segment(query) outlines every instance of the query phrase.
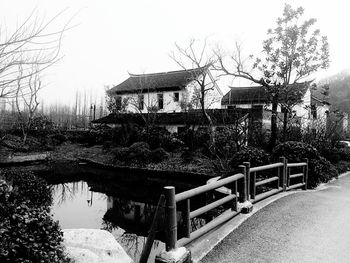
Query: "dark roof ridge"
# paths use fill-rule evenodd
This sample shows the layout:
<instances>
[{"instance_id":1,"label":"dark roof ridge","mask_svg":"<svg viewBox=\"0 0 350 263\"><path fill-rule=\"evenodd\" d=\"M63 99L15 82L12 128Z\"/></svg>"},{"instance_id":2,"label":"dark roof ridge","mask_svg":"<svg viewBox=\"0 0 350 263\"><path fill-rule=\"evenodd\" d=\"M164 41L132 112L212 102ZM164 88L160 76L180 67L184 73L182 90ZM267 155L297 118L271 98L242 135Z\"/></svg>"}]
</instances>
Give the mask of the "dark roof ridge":
<instances>
[{"instance_id":1,"label":"dark roof ridge","mask_svg":"<svg viewBox=\"0 0 350 263\"><path fill-rule=\"evenodd\" d=\"M228 87L232 89L235 88L241 88L239 89L247 88L245 89L254 88L262 88L265 86L261 85L254 85L252 86L230 86ZM305 82L300 82L299 84L299 82L287 84L287 86L300 85L307 85L310 83L307 81ZM271 87L274 85L269 86Z\"/></svg>"},{"instance_id":2,"label":"dark roof ridge","mask_svg":"<svg viewBox=\"0 0 350 263\"><path fill-rule=\"evenodd\" d=\"M228 87L232 89L237 88L241 88L239 89L246 88L246 89L253 88L260 88L264 87L260 85L261 86L256 86L258 85L254 86L246 86L242 87L234 86L230 86Z\"/></svg>"},{"instance_id":3,"label":"dark roof ridge","mask_svg":"<svg viewBox=\"0 0 350 263\"><path fill-rule=\"evenodd\" d=\"M206 66L204 66L202 67L194 68L190 69L186 69L174 71L162 72L150 73L138 74L128 73L130 77L135 77L152 76L157 75L170 74L174 74L182 72L188 72L192 71L201 70L206 68Z\"/></svg>"}]
</instances>

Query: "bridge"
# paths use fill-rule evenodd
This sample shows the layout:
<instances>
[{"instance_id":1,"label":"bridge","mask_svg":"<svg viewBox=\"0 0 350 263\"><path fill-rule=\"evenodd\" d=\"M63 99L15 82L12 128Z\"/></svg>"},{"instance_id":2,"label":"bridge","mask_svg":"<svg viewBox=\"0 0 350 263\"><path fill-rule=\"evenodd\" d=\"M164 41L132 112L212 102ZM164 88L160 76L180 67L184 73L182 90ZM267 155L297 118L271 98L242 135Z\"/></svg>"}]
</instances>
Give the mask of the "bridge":
<instances>
[{"instance_id":1,"label":"bridge","mask_svg":"<svg viewBox=\"0 0 350 263\"><path fill-rule=\"evenodd\" d=\"M226 232L221 229L226 227L227 235L231 231L229 225L231 221L253 211L253 206L259 206L259 203L275 195L285 195L288 191L299 188L307 190L308 168L308 160L300 163L288 163L284 157L281 157L277 163L256 167L250 167L250 163L246 162L239 167L239 172L233 175L209 184L204 185L175 195L175 187L169 186L164 188L164 192L159 201L159 207L165 206L166 250L156 258L156 262L186 262L197 261L207 253L200 250L204 247L208 247L208 244L204 245L199 243L209 235L215 231L217 243L220 241L219 228L221 235ZM160 213L156 212L155 216L147 243L141 257L140 262L146 262L148 257L148 248L153 242L159 219L158 218ZM211 211L216 210L220 207L221 213L213 219L213 216L200 227L193 225L193 220L202 215L206 215ZM191 200L206 193L206 201L209 195L211 202L206 202L203 206L191 208ZM215 237L206 243L214 243ZM177 234L182 232L182 236L179 240ZM213 195L213 190L219 194ZM210 249L217 244L214 244Z\"/></svg>"}]
</instances>

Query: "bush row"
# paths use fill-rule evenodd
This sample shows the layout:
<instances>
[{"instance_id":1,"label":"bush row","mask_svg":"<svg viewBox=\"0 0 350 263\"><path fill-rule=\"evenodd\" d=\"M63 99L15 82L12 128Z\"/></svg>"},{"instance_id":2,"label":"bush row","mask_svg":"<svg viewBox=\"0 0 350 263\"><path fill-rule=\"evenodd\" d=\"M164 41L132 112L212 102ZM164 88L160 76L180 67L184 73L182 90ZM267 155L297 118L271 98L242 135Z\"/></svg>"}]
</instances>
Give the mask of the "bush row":
<instances>
[{"instance_id":1,"label":"bush row","mask_svg":"<svg viewBox=\"0 0 350 263\"><path fill-rule=\"evenodd\" d=\"M127 164L133 163L142 164L146 164L150 162L158 163L168 158L169 154L162 148L157 148L151 151L150 145L145 142L137 142L128 147L118 147L113 149L112 151L116 159L117 160L123 162Z\"/></svg>"},{"instance_id":2,"label":"bush row","mask_svg":"<svg viewBox=\"0 0 350 263\"><path fill-rule=\"evenodd\" d=\"M303 162L306 157L309 162L308 185L309 189L315 187L319 184L326 182L338 176L338 172L335 166L325 158L321 156L314 146L300 142L291 141L282 143L275 147L271 155L270 155L261 149L248 147L236 153L230 161L230 166L233 171L239 165L246 161L250 162L252 167L264 165L278 160L279 157L284 156L290 163L299 162ZM344 169L345 164L340 168Z\"/></svg>"}]
</instances>

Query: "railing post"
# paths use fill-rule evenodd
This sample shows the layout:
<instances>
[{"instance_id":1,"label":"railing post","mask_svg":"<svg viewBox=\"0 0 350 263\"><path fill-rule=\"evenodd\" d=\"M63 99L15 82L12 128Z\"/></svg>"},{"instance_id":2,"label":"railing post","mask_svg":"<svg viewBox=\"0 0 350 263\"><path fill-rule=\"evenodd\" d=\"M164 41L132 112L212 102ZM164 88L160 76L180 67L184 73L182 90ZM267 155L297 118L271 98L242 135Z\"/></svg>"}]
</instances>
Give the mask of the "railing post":
<instances>
[{"instance_id":1,"label":"railing post","mask_svg":"<svg viewBox=\"0 0 350 263\"><path fill-rule=\"evenodd\" d=\"M245 173L246 171L246 187L247 199L249 202L251 193L250 190L251 181L250 178L250 162L245 162L243 163L246 168Z\"/></svg>"},{"instance_id":2,"label":"railing post","mask_svg":"<svg viewBox=\"0 0 350 263\"><path fill-rule=\"evenodd\" d=\"M288 166L288 161L285 157L284 170L284 184L283 191L286 191L288 186L287 183L288 185L288 169L287 164Z\"/></svg>"},{"instance_id":3,"label":"railing post","mask_svg":"<svg viewBox=\"0 0 350 263\"><path fill-rule=\"evenodd\" d=\"M184 202L185 205L183 213L183 228L185 237L189 238L190 237L191 229L190 212L190 199L186 199Z\"/></svg>"},{"instance_id":4,"label":"railing post","mask_svg":"<svg viewBox=\"0 0 350 263\"><path fill-rule=\"evenodd\" d=\"M284 164L283 165L281 168L280 177L280 187L282 187L284 192L285 190L286 192L286 158L284 157L280 157L280 162Z\"/></svg>"},{"instance_id":5,"label":"railing post","mask_svg":"<svg viewBox=\"0 0 350 263\"><path fill-rule=\"evenodd\" d=\"M250 190L251 198L252 199L254 200L256 195L256 185L255 187L256 181L256 172L253 172L251 179L251 186Z\"/></svg>"},{"instance_id":6,"label":"railing post","mask_svg":"<svg viewBox=\"0 0 350 263\"><path fill-rule=\"evenodd\" d=\"M303 190L307 190L308 173L308 159L306 158L303 160L306 162L306 166L304 168L304 180L305 186L304 184Z\"/></svg>"},{"instance_id":7,"label":"railing post","mask_svg":"<svg viewBox=\"0 0 350 263\"><path fill-rule=\"evenodd\" d=\"M166 225L166 251L169 251L175 249L176 245L177 237L177 223L176 212L175 191L175 187L171 186L168 186L164 187L164 192L166 203L165 213Z\"/></svg>"},{"instance_id":8,"label":"railing post","mask_svg":"<svg viewBox=\"0 0 350 263\"><path fill-rule=\"evenodd\" d=\"M286 189L288 189L290 185L290 180L291 168L293 167L289 167L288 169L288 161L286 158Z\"/></svg>"},{"instance_id":9,"label":"railing post","mask_svg":"<svg viewBox=\"0 0 350 263\"><path fill-rule=\"evenodd\" d=\"M231 190L231 194L234 194L236 197L232 203L232 210L236 211L237 213L238 211L238 207L237 203L238 205L237 189L237 181L235 181L232 183Z\"/></svg>"},{"instance_id":10,"label":"railing post","mask_svg":"<svg viewBox=\"0 0 350 263\"><path fill-rule=\"evenodd\" d=\"M247 195L246 178L246 167L244 165L240 165L239 167L240 171L244 176L245 177L241 179L241 183L238 185L240 185L239 190L239 200L241 203L245 203L243 202L247 201Z\"/></svg>"}]
</instances>

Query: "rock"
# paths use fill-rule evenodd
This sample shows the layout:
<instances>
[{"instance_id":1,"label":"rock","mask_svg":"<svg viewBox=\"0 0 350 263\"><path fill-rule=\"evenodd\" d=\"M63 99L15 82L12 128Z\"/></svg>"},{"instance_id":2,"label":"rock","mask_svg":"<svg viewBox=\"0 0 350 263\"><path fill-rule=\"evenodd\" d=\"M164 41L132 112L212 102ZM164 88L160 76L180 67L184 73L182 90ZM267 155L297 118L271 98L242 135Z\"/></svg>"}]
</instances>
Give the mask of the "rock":
<instances>
[{"instance_id":1,"label":"rock","mask_svg":"<svg viewBox=\"0 0 350 263\"><path fill-rule=\"evenodd\" d=\"M74 262L77 263L82 263L87 262L92 263L96 263L100 262L100 259L98 255L87 249L80 248L67 246L66 248L66 252L67 252L70 258L74 259Z\"/></svg>"},{"instance_id":2,"label":"rock","mask_svg":"<svg viewBox=\"0 0 350 263\"><path fill-rule=\"evenodd\" d=\"M121 246L116 240L111 233L107 232L109 231L94 229L64 229L63 231L64 245L66 246L66 250L70 257L74 259L76 263L93 263L97 262L102 263L129 263L134 262L126 253Z\"/></svg>"},{"instance_id":3,"label":"rock","mask_svg":"<svg viewBox=\"0 0 350 263\"><path fill-rule=\"evenodd\" d=\"M6 159L7 160L2 160L0 163L0 165L12 165L23 164L27 164L35 162L44 162L49 160L50 158L50 154L48 153L44 153L40 154L33 154L18 156L12 156Z\"/></svg>"}]
</instances>

